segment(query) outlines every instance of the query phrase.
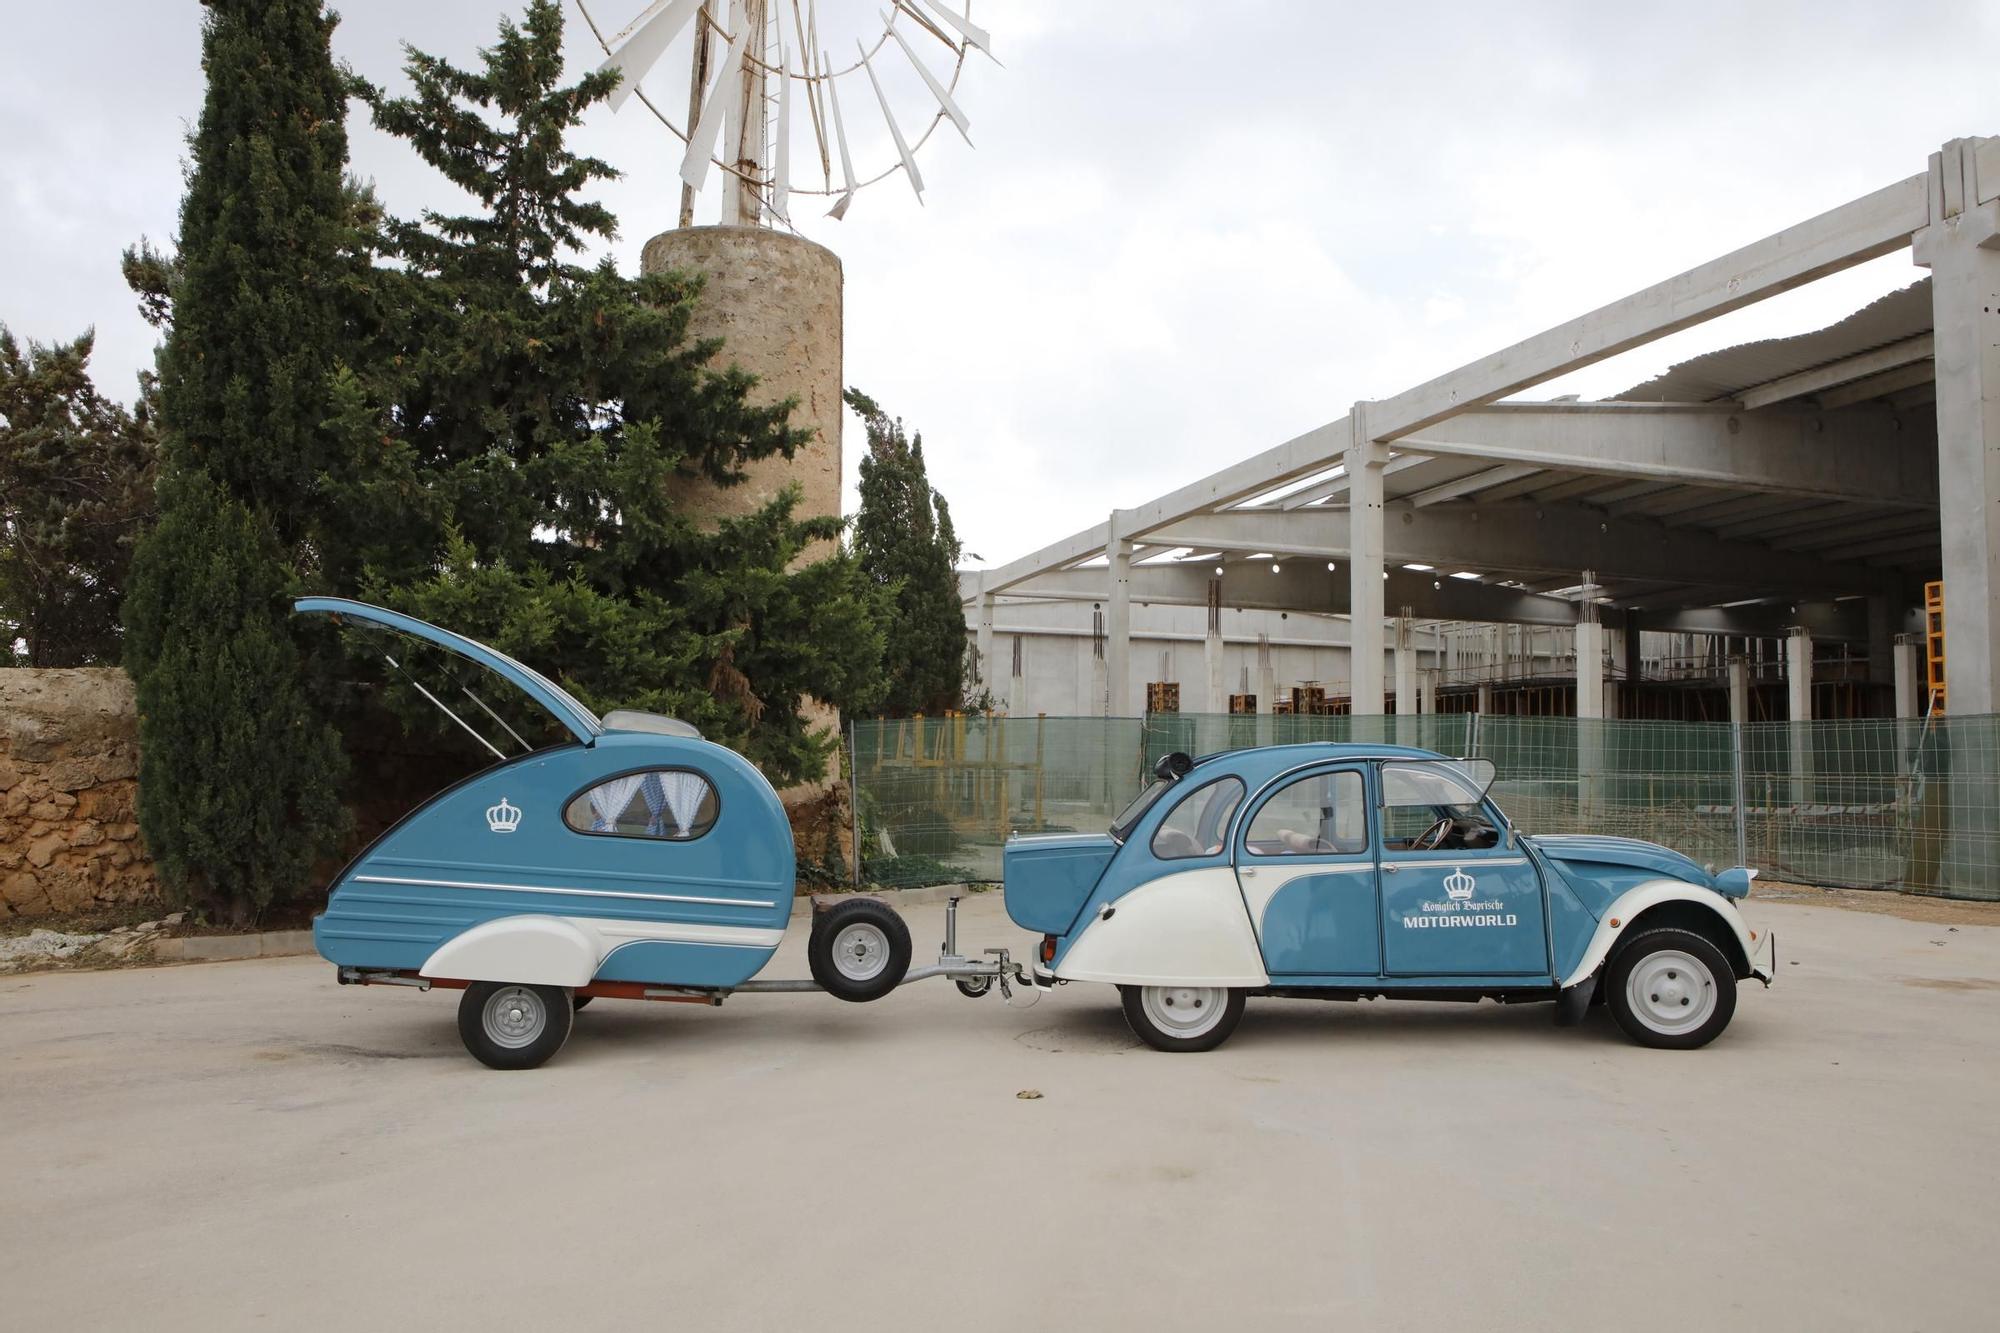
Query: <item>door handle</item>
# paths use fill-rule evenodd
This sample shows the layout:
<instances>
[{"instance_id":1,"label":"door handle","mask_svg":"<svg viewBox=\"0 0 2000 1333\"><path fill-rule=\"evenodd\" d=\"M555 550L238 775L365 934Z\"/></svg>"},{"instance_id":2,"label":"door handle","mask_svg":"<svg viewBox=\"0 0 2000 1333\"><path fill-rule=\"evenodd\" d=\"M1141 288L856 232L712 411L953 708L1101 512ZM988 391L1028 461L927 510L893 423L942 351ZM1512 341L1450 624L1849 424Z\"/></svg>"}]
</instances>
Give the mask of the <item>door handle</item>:
<instances>
[{"instance_id":1,"label":"door handle","mask_svg":"<svg viewBox=\"0 0 2000 1333\"><path fill-rule=\"evenodd\" d=\"M1244 867L1240 873L1246 877L1255 877L1258 870L1254 867Z\"/></svg>"},{"instance_id":2,"label":"door handle","mask_svg":"<svg viewBox=\"0 0 2000 1333\"><path fill-rule=\"evenodd\" d=\"M1383 863L1380 868L1383 873L1393 874L1400 872L1400 866L1394 863Z\"/></svg>"}]
</instances>

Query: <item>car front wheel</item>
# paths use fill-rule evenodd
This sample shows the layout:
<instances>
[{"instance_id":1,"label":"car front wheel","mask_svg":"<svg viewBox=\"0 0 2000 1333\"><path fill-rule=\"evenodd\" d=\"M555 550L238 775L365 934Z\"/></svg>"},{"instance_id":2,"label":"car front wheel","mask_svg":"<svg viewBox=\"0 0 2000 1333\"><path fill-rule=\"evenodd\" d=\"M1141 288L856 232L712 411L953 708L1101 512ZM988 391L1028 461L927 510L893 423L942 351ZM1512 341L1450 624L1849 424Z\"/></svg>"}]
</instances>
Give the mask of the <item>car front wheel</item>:
<instances>
[{"instance_id":1,"label":"car front wheel","mask_svg":"<svg viewBox=\"0 0 2000 1333\"><path fill-rule=\"evenodd\" d=\"M1605 978L1609 1004L1621 1029L1638 1044L1665 1049L1693 1049L1706 1045L1729 1025L1736 1003L1736 984L1732 969L1719 949L1704 937L1683 929L1661 928L1642 932L1627 942L1614 956Z\"/></svg>"},{"instance_id":2,"label":"car front wheel","mask_svg":"<svg viewBox=\"0 0 2000 1333\"><path fill-rule=\"evenodd\" d=\"M1227 1039L1239 1022L1246 1002L1243 990L1219 987L1161 986L1120 986L1125 1018L1135 1034L1158 1051L1197 1052L1213 1049Z\"/></svg>"}]
</instances>

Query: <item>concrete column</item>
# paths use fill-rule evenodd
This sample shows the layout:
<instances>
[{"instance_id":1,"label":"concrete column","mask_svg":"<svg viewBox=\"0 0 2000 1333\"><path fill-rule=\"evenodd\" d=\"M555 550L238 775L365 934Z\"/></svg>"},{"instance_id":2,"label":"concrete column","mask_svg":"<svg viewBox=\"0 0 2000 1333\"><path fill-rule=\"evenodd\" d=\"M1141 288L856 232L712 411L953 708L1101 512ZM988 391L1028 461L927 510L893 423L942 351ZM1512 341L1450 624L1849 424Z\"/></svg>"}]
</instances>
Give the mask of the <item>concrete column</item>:
<instances>
[{"instance_id":1,"label":"concrete column","mask_svg":"<svg viewBox=\"0 0 2000 1333\"><path fill-rule=\"evenodd\" d=\"M1812 675L1813 642L1806 627L1798 626L1790 629L1785 642L1787 669L1791 763L1791 799L1794 804L1807 804L1812 798Z\"/></svg>"},{"instance_id":2,"label":"concrete column","mask_svg":"<svg viewBox=\"0 0 2000 1333\"><path fill-rule=\"evenodd\" d=\"M1893 671L1894 716L1900 719L1913 719L1921 717L1924 674L1923 649L1917 635L1900 634L1895 636L1892 647Z\"/></svg>"},{"instance_id":3,"label":"concrete column","mask_svg":"<svg viewBox=\"0 0 2000 1333\"><path fill-rule=\"evenodd\" d=\"M1351 712L1356 715L1382 715L1384 703L1384 503L1383 470L1389 450L1368 437L1366 402L1356 402L1350 412L1351 440L1343 458L1349 485L1350 541L1350 620Z\"/></svg>"},{"instance_id":4,"label":"concrete column","mask_svg":"<svg viewBox=\"0 0 2000 1333\"><path fill-rule=\"evenodd\" d=\"M1749 689L1750 679L1748 658L1740 654L1731 657L1728 662L1728 680L1730 719L1732 723L1741 725L1749 723Z\"/></svg>"},{"instance_id":5,"label":"concrete column","mask_svg":"<svg viewBox=\"0 0 2000 1333\"><path fill-rule=\"evenodd\" d=\"M1016 634L1013 638L1011 675L1008 697L1008 712L1014 716L1026 716L1029 712L1025 674L1025 635Z\"/></svg>"},{"instance_id":6,"label":"concrete column","mask_svg":"<svg viewBox=\"0 0 2000 1333\"><path fill-rule=\"evenodd\" d=\"M1947 696L1952 714L1979 715L2000 712L2000 248L2000 201L1979 204L1981 184L1976 177L1975 140L1952 140L1930 162L1931 223L1912 238L1915 263L1931 268L1936 382L1936 415L1945 610Z\"/></svg>"},{"instance_id":7,"label":"concrete column","mask_svg":"<svg viewBox=\"0 0 2000 1333\"><path fill-rule=\"evenodd\" d=\"M1575 634L1576 653L1577 717L1602 719L1604 715L1604 627L1594 619L1578 622Z\"/></svg>"},{"instance_id":8,"label":"concrete column","mask_svg":"<svg viewBox=\"0 0 2000 1333\"><path fill-rule=\"evenodd\" d=\"M1207 621L1204 645L1204 661L1206 685L1204 711L1214 714L1227 712L1228 703L1225 676L1225 643L1221 628L1220 581L1210 581L1208 592Z\"/></svg>"},{"instance_id":9,"label":"concrete column","mask_svg":"<svg viewBox=\"0 0 2000 1333\"><path fill-rule=\"evenodd\" d=\"M1106 712L1110 717L1135 715L1130 680L1130 603L1132 542L1123 534L1129 511L1114 511L1110 515L1107 548L1111 585L1106 621L1106 644L1105 667L1108 685Z\"/></svg>"},{"instance_id":10,"label":"concrete column","mask_svg":"<svg viewBox=\"0 0 2000 1333\"><path fill-rule=\"evenodd\" d=\"M1419 672L1419 688L1418 709L1420 713L1428 715L1436 713L1436 693L1440 672L1436 667Z\"/></svg>"},{"instance_id":11,"label":"concrete column","mask_svg":"<svg viewBox=\"0 0 2000 1333\"><path fill-rule=\"evenodd\" d=\"M994 645L995 594L984 589L985 575L982 571L981 586L976 599L976 642L975 647L976 663L975 681L989 691L998 674L993 661Z\"/></svg>"},{"instance_id":12,"label":"concrete column","mask_svg":"<svg viewBox=\"0 0 2000 1333\"><path fill-rule=\"evenodd\" d=\"M1417 668L1416 653L1411 641L1412 633L1411 618L1405 613L1396 619L1394 641L1396 714L1401 715L1413 715L1418 711Z\"/></svg>"},{"instance_id":13,"label":"concrete column","mask_svg":"<svg viewBox=\"0 0 2000 1333\"><path fill-rule=\"evenodd\" d=\"M1258 711L1265 714L1275 714L1276 679L1269 636L1260 632L1256 646Z\"/></svg>"},{"instance_id":14,"label":"concrete column","mask_svg":"<svg viewBox=\"0 0 2000 1333\"><path fill-rule=\"evenodd\" d=\"M1491 686L1485 683L1477 685L1476 706L1476 711L1481 714L1489 714L1491 710Z\"/></svg>"}]
</instances>

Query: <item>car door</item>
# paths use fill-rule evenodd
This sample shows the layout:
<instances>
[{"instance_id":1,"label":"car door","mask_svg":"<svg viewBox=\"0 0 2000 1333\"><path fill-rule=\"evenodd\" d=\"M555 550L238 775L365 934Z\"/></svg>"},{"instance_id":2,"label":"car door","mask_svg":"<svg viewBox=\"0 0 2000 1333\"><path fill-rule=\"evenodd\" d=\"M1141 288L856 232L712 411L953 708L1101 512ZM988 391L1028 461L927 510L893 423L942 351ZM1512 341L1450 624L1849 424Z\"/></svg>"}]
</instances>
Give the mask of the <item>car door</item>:
<instances>
[{"instance_id":1,"label":"car door","mask_svg":"<svg viewBox=\"0 0 2000 1333\"><path fill-rule=\"evenodd\" d=\"M1243 819L1234 850L1238 877L1268 972L1274 979L1317 977L1370 978L1380 975L1382 963L1375 857L1372 850L1366 765L1354 763L1322 766L1275 781Z\"/></svg>"},{"instance_id":2,"label":"car door","mask_svg":"<svg viewBox=\"0 0 2000 1333\"><path fill-rule=\"evenodd\" d=\"M1483 798L1491 767L1486 761L1396 760L1379 764L1380 875L1384 963L1389 976L1547 977L1550 969L1542 885L1536 868L1519 848L1511 845L1497 811ZM1441 820L1451 820L1452 829L1434 848L1423 845Z\"/></svg>"}]
</instances>

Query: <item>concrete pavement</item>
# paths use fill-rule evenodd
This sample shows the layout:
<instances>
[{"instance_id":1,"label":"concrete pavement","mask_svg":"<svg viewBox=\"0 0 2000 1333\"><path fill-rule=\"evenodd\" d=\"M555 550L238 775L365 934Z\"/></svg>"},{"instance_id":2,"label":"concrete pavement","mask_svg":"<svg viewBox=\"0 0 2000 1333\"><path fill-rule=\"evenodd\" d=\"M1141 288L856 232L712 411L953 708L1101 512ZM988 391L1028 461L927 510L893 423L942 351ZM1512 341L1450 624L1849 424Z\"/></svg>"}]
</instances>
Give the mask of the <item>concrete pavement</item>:
<instances>
[{"instance_id":1,"label":"concrete pavement","mask_svg":"<svg viewBox=\"0 0 2000 1333\"><path fill-rule=\"evenodd\" d=\"M1745 991L1733 1029L1702 1053L1658 1053L1627 1045L1601 1011L1581 1030L1554 1030L1547 1008L1255 1000L1230 1044L1207 1056L1160 1056L1129 1037L1110 987L1073 985L1023 1011L927 981L867 1007L816 996L742 996L718 1010L598 1001L554 1064L530 1074L495 1074L463 1055L452 1023L457 994L335 987L329 965L294 959L0 979L0 1326L11 1329L466 1328L917 1329L980 1321L1083 1329L1508 1328L1988 1328L2000 1101L2000 927L1933 924L1752 899L1753 916L1779 929L1780 983ZM961 945L1029 944L987 896L964 906ZM920 962L941 938L941 907L911 912ZM770 974L805 976L800 927Z\"/></svg>"}]
</instances>

